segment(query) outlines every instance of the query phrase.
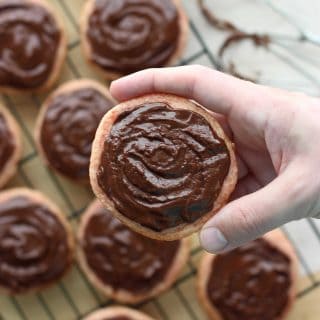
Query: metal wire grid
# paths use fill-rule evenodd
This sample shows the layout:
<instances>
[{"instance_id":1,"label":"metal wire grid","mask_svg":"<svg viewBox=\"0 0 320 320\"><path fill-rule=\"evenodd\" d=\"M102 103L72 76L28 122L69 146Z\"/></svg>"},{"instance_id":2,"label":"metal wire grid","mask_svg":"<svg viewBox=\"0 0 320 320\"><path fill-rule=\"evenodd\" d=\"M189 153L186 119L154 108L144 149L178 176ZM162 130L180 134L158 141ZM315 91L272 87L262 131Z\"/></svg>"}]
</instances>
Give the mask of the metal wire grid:
<instances>
[{"instance_id":1,"label":"metal wire grid","mask_svg":"<svg viewBox=\"0 0 320 320\"><path fill-rule=\"evenodd\" d=\"M201 248L197 245L191 250L191 257L188 263L187 271L177 280L170 292L174 294L182 307L177 310L169 313L165 305L157 299L135 306L140 309L151 309L160 317L165 320L174 319L203 319L199 313L195 311L195 302L192 297L190 298L188 290L183 289L185 283L192 281L196 274L196 261L198 256L201 255ZM15 315L8 316L0 309L0 320L11 320L62 319L64 311L61 305L60 316L55 315L57 311L48 303L49 299L45 297L46 292L34 294L32 299L34 306L34 313L26 312L23 304L18 297L0 297L0 303L2 299L8 299L15 311ZM76 262L74 268L85 285L86 289L91 295L94 302L89 308L83 310L76 299L72 296L72 292L68 289L64 280L55 285L59 289L59 294L63 297L69 308L70 319L80 319L89 313L101 307L110 305L112 301L102 297L88 281ZM23 157L19 163L18 173L19 177L19 183L31 188L37 188L37 185L30 178L30 167L28 170L28 165L38 157L32 135L11 96L3 95L2 98L19 123L26 142L30 147L28 152ZM212 66L218 69L221 69L218 59L211 53L194 22L190 19L190 28L193 35L200 45L200 50L181 61L180 65L196 63L204 59ZM59 195L63 200L66 206L69 220L72 224L76 224L80 216L85 209L86 205L80 208L76 207L68 194L66 187L56 175L49 170L45 169ZM295 248L302 268L309 279L309 285L298 293L298 298L305 296L320 286L320 282L313 273L307 262L297 246ZM80 41L77 39L69 43L66 63L72 74L72 78L81 78L81 73L72 58L71 52L80 46ZM67 17L75 29L79 29L77 23L69 7L66 0L56 0L57 4ZM313 220L307 220L311 230L318 239L320 246L320 232ZM32 94L31 99L35 107L39 108L41 101L41 97ZM290 239L289 233L283 228L284 233Z\"/></svg>"}]
</instances>

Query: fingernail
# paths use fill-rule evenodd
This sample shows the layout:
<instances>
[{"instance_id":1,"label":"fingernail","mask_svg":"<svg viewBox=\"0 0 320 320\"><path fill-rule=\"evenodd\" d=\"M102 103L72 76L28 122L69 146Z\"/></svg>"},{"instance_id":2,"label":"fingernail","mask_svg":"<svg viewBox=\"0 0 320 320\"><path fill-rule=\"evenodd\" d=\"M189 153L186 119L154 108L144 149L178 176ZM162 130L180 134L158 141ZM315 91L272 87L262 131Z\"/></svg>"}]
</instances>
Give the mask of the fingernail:
<instances>
[{"instance_id":1,"label":"fingernail","mask_svg":"<svg viewBox=\"0 0 320 320\"><path fill-rule=\"evenodd\" d=\"M228 243L228 241L220 230L214 227L207 227L202 230L200 234L200 239L202 247L207 251L211 252L212 253L217 253L223 250L227 247Z\"/></svg>"}]
</instances>

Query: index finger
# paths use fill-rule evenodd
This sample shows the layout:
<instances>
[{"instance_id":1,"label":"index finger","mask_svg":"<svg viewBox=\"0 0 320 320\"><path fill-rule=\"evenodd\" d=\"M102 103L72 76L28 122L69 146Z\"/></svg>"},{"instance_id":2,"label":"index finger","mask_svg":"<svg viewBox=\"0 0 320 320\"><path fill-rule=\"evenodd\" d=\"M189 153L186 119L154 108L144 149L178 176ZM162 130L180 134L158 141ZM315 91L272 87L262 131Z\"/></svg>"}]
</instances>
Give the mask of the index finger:
<instances>
[{"instance_id":1,"label":"index finger","mask_svg":"<svg viewBox=\"0 0 320 320\"><path fill-rule=\"evenodd\" d=\"M212 69L202 66L184 66L179 67L152 69L141 71L112 82L110 90L112 95L118 100L122 101L146 94L151 93L170 93L185 97L196 101L215 112L227 116L235 105L239 109L257 106L261 103L262 93L265 97L263 98L264 104L270 95L266 94L266 90L264 87L242 80Z\"/></svg>"}]
</instances>

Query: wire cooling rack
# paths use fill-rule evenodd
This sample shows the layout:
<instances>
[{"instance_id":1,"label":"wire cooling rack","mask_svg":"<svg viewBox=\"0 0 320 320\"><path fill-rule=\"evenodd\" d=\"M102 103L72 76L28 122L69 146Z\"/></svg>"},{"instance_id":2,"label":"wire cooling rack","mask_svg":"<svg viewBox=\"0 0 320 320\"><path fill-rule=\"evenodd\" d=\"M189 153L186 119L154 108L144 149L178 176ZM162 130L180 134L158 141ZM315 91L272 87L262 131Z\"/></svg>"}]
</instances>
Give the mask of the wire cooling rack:
<instances>
[{"instance_id":1,"label":"wire cooling rack","mask_svg":"<svg viewBox=\"0 0 320 320\"><path fill-rule=\"evenodd\" d=\"M217 11L227 18L230 16L248 24L246 27L253 29L251 23L256 27L262 26L268 28L272 25L271 33L276 29L281 31L275 38L275 43L268 50L253 48L254 57L260 58L261 65L252 61L253 55L245 53L243 58L238 50L232 50L231 58L236 61L241 61L241 66L247 66L246 70L254 73L265 65L274 66L270 74L259 71L259 82L301 91L318 95L320 75L316 72L320 65L320 61L313 54L317 48L310 48L311 44L301 36L303 29L293 14L273 5L271 1L238 0L218 1L208 0L210 8ZM19 170L9 187L24 186L41 190L60 206L76 231L79 218L93 197L89 188L78 186L53 173L44 166L36 151L32 133L37 113L45 95L2 95L0 101L8 107L19 123L23 134L24 154L19 164ZM71 272L55 286L37 294L13 297L0 295L0 319L4 320L55 320L64 320L79 319L100 307L111 305L112 301L102 296L88 281L76 262ZM312 301L320 296L320 276L317 272L320 268L320 256L314 253L320 249L320 224L314 219L290 224L282 229L292 242L300 261L302 281L300 281L297 306L291 319L319 319L320 310ZM193 243L190 260L172 289L158 298L136 306L158 319L184 319L188 320L205 319L204 314L197 302L195 291L196 266L202 251L195 236ZM185 55L179 64L201 64L223 70L223 64L217 53L225 35L209 26L197 6L196 0L183 0L190 19L190 39ZM69 36L68 54L59 84L75 78L88 77L104 81L88 68L81 54L78 27L78 17L85 0L49 0L63 19ZM296 1L289 1L291 10ZM287 1L276 1L279 6ZM278 75L274 69L283 72ZM260 51L268 51L262 56ZM312 31L308 30L307 35Z\"/></svg>"}]
</instances>

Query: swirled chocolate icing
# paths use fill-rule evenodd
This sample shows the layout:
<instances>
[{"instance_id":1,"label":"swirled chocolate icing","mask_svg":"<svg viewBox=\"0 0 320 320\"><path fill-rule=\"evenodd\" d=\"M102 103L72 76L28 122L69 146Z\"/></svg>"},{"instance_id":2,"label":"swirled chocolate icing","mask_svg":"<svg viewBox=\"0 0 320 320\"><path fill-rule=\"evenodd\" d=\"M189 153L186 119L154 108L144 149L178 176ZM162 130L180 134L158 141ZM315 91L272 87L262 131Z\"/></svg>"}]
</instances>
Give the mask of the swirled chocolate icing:
<instances>
[{"instance_id":1,"label":"swirled chocolate icing","mask_svg":"<svg viewBox=\"0 0 320 320\"><path fill-rule=\"evenodd\" d=\"M159 67L164 66L176 51L180 33L178 11L172 0L96 0L93 10L89 18L87 33L87 37L91 50L91 54L90 59L99 66L103 68L107 71L117 72L123 74L127 74L139 70L151 67Z\"/></svg>"},{"instance_id":2,"label":"swirled chocolate icing","mask_svg":"<svg viewBox=\"0 0 320 320\"><path fill-rule=\"evenodd\" d=\"M12 156L14 152L15 148L15 143L13 135L8 126L8 124L3 114L2 115L0 111L0 170L4 169L8 161Z\"/></svg>"},{"instance_id":3,"label":"swirled chocolate icing","mask_svg":"<svg viewBox=\"0 0 320 320\"><path fill-rule=\"evenodd\" d=\"M211 274L208 282L207 291L209 298L225 320L275 320L279 319L287 305L288 301L288 291L291 285L290 266L290 261L288 257L263 239L259 239L232 251L219 255L213 261Z\"/></svg>"},{"instance_id":4,"label":"swirled chocolate icing","mask_svg":"<svg viewBox=\"0 0 320 320\"><path fill-rule=\"evenodd\" d=\"M99 122L106 112L113 106L113 102L109 100L102 94L98 90L88 87L55 96L50 102L44 117L41 129L41 144L47 158L51 166L68 177L77 180L89 180L89 164L92 144Z\"/></svg>"},{"instance_id":5,"label":"swirled chocolate icing","mask_svg":"<svg viewBox=\"0 0 320 320\"><path fill-rule=\"evenodd\" d=\"M168 228L175 227L183 223L192 223L211 210L219 193L230 166L230 158L228 149L223 140L214 133L209 123L200 114L187 110L175 110L165 103L157 102L142 105L131 111L121 114L112 126L110 133L106 138L97 177L99 185L113 202L115 206L122 214L140 224L158 231Z\"/></svg>"},{"instance_id":6,"label":"swirled chocolate icing","mask_svg":"<svg viewBox=\"0 0 320 320\"><path fill-rule=\"evenodd\" d=\"M25 0L1 0L0 6L0 86L11 87L21 89L34 88L40 86L46 82L53 68L56 57L56 53L60 42L61 34L57 25L53 17L44 7Z\"/></svg>"},{"instance_id":7,"label":"swirled chocolate icing","mask_svg":"<svg viewBox=\"0 0 320 320\"><path fill-rule=\"evenodd\" d=\"M7 288L10 291L16 293L24 292L30 289L48 284L60 278L71 263L70 253L70 249L67 242L67 234L62 224L48 208L34 202L25 196L18 195L0 203L0 286Z\"/></svg>"},{"instance_id":8,"label":"swirled chocolate icing","mask_svg":"<svg viewBox=\"0 0 320 320\"><path fill-rule=\"evenodd\" d=\"M110 286L116 290L121 289L140 294L147 293L164 279L173 262L180 245L180 241L167 242L163 242L146 238L139 234L133 232L118 220L111 215L106 209L101 207L96 209L95 213L90 219L86 227L82 241L82 245L86 258L87 263L91 269L102 282Z\"/></svg>"}]
</instances>

